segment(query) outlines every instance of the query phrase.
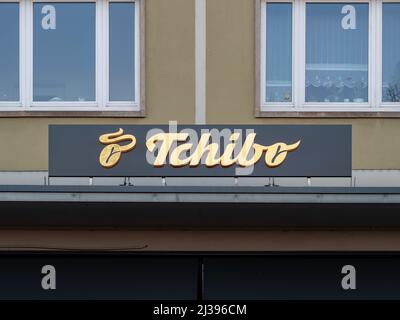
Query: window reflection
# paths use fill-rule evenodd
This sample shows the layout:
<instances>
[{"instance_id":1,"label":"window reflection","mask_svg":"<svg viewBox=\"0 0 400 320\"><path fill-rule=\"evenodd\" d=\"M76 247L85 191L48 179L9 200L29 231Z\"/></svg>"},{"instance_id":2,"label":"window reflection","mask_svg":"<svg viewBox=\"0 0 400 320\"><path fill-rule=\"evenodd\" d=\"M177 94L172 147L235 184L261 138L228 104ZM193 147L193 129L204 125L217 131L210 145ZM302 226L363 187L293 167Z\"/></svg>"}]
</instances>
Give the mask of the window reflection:
<instances>
[{"instance_id":1,"label":"window reflection","mask_svg":"<svg viewBox=\"0 0 400 320\"><path fill-rule=\"evenodd\" d=\"M33 66L33 101L73 101L78 102L95 101L95 3L34 3Z\"/></svg>"},{"instance_id":2,"label":"window reflection","mask_svg":"<svg viewBox=\"0 0 400 320\"><path fill-rule=\"evenodd\" d=\"M383 3L383 23L382 46L383 44L382 59L383 63L382 68L382 79L383 83L382 94L382 102L400 102L400 39L397 32L400 30L400 3Z\"/></svg>"},{"instance_id":3,"label":"window reflection","mask_svg":"<svg viewBox=\"0 0 400 320\"><path fill-rule=\"evenodd\" d=\"M292 102L292 5L289 3L267 3L266 22L266 98L267 102Z\"/></svg>"},{"instance_id":4,"label":"window reflection","mask_svg":"<svg viewBox=\"0 0 400 320\"><path fill-rule=\"evenodd\" d=\"M0 3L0 101L19 101L19 5L16 3Z\"/></svg>"},{"instance_id":5,"label":"window reflection","mask_svg":"<svg viewBox=\"0 0 400 320\"><path fill-rule=\"evenodd\" d=\"M110 76L109 83L109 88L110 92L109 97L110 101L135 101L135 11L135 5L132 1L131 3L110 3L109 12L109 65L110 63L109 72Z\"/></svg>"},{"instance_id":6,"label":"window reflection","mask_svg":"<svg viewBox=\"0 0 400 320\"><path fill-rule=\"evenodd\" d=\"M362 103L368 101L368 4L345 3L327 4L315 3L317 4L307 4L306 21L306 81L305 86L306 102L347 102Z\"/></svg>"}]
</instances>

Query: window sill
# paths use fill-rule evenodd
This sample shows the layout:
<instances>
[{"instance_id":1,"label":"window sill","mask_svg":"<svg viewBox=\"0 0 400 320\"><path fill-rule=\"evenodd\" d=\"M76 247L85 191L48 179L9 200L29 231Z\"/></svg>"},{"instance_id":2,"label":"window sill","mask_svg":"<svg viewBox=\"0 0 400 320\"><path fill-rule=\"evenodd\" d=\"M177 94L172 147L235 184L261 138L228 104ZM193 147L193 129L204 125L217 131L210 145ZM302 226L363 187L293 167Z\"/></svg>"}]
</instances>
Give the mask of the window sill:
<instances>
[{"instance_id":1,"label":"window sill","mask_svg":"<svg viewBox=\"0 0 400 320\"><path fill-rule=\"evenodd\" d=\"M374 110L373 111L359 110L317 110L319 111L305 109L300 111L301 110L276 110L266 111L256 110L255 115L256 118L400 118L400 108L397 110L382 110L378 111Z\"/></svg>"},{"instance_id":2,"label":"window sill","mask_svg":"<svg viewBox=\"0 0 400 320\"><path fill-rule=\"evenodd\" d=\"M66 110L54 111L25 111L9 111L5 110L0 112L0 118L32 118L36 117L38 118L42 117L47 118L142 118L146 116L145 110L134 111L136 110L108 111L101 110L97 111L86 111L72 110L64 111Z\"/></svg>"}]
</instances>

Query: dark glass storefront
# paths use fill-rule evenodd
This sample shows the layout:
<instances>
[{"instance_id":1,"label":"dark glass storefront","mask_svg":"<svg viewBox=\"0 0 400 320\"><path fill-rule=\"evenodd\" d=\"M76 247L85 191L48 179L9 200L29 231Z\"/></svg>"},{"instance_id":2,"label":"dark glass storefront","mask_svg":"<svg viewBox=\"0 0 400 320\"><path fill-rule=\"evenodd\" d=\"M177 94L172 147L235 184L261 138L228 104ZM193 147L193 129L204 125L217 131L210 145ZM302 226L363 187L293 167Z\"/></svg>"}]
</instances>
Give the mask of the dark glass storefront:
<instances>
[{"instance_id":1,"label":"dark glass storefront","mask_svg":"<svg viewBox=\"0 0 400 320\"><path fill-rule=\"evenodd\" d=\"M74 253L2 253L0 257L0 299L101 299L158 300L265 300L341 299L400 299L400 254L396 253L229 253ZM44 289L42 282L49 273L42 270L44 266L54 267L54 289L50 288ZM350 281L348 269L349 265L354 273Z\"/></svg>"}]
</instances>

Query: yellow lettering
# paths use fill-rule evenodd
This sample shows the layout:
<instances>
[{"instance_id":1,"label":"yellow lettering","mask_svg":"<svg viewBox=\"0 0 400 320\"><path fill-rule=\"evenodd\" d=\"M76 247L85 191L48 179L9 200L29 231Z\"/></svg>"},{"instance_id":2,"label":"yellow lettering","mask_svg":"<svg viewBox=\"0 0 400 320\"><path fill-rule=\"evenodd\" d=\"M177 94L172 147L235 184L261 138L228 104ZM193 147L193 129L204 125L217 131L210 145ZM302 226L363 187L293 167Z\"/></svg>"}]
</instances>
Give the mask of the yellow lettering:
<instances>
[{"instance_id":1,"label":"yellow lettering","mask_svg":"<svg viewBox=\"0 0 400 320\"><path fill-rule=\"evenodd\" d=\"M264 150L264 147L260 145L256 144L254 144L254 142L256 135L255 133L252 133L247 136L244 144L240 153L238 160L238 164L242 167L247 167L255 165L260 159Z\"/></svg>"},{"instance_id":2,"label":"yellow lettering","mask_svg":"<svg viewBox=\"0 0 400 320\"><path fill-rule=\"evenodd\" d=\"M301 142L302 141L298 141L297 143L290 145L288 145L284 143L277 143L271 146L269 146L266 152L265 158L265 162L268 167L274 168L280 166L284 161L286 159L287 153L296 150L299 146Z\"/></svg>"},{"instance_id":3,"label":"yellow lettering","mask_svg":"<svg viewBox=\"0 0 400 320\"><path fill-rule=\"evenodd\" d=\"M181 156L191 150L193 146L194 145L190 143L186 143L176 147L171 153L169 161L170 161L171 166L176 167L182 167L188 165L190 162L192 157L190 156L183 159L181 159Z\"/></svg>"},{"instance_id":4,"label":"yellow lettering","mask_svg":"<svg viewBox=\"0 0 400 320\"><path fill-rule=\"evenodd\" d=\"M156 167L161 167L165 165L167 158L169 152L172 146L176 142L181 142L186 141L188 137L188 133L159 133L149 138L146 142L147 149L151 152L155 152L157 142L160 141L162 142L157 155L156 159L153 164Z\"/></svg>"},{"instance_id":5,"label":"yellow lettering","mask_svg":"<svg viewBox=\"0 0 400 320\"><path fill-rule=\"evenodd\" d=\"M205 153L208 153L204 164L208 167L214 167L220 163L220 158L216 158L218 154L219 150L219 144L215 143L209 143L210 138L211 134L207 133L202 135L198 144L192 156L191 155L190 167L195 167L199 165L202 158Z\"/></svg>"},{"instance_id":6,"label":"yellow lettering","mask_svg":"<svg viewBox=\"0 0 400 320\"><path fill-rule=\"evenodd\" d=\"M230 136L230 141L233 143L230 143L226 146L225 151L220 159L221 165L223 167L229 167L235 164L236 164L237 160L238 160L238 156L234 158L233 157L234 152L236 147L237 140L239 139L240 135L239 133L235 133Z\"/></svg>"},{"instance_id":7,"label":"yellow lettering","mask_svg":"<svg viewBox=\"0 0 400 320\"><path fill-rule=\"evenodd\" d=\"M193 144L188 142L189 133L159 133L150 137L146 142L146 146L149 152L155 152L158 146L156 158L153 164L154 167L162 167L166 164L168 159L170 165L177 168L186 166L195 167L199 166L205 155L205 167L214 167L219 165L225 168L235 165L243 167L253 166L258 163L265 151L265 164L271 168L275 168L281 165L285 160L288 153L297 149L301 145L301 140L289 145L281 141L269 146L265 146L255 143L256 133L248 134L244 143L238 154L235 157L235 151L240 135L239 133L232 133L229 139L230 143L226 146L222 156L219 156L220 152L220 142L216 143L212 142L210 133L206 133L201 136L196 148L193 149ZM124 130L120 128L117 132L109 133L100 136L99 141L106 145L101 152L99 157L99 161L102 166L106 168L112 168L119 162L122 153L128 152L136 147L136 138L132 135L124 135ZM126 145L120 145L121 142L126 142ZM187 142L182 144L177 143Z\"/></svg>"}]
</instances>

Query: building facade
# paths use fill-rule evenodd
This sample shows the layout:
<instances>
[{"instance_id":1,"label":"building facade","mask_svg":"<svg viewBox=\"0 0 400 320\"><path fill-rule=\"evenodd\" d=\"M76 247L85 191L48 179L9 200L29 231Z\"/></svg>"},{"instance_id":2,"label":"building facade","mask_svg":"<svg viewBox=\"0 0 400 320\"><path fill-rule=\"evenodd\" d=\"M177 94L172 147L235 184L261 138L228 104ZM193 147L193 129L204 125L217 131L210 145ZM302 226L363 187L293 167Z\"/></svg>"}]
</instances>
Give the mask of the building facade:
<instances>
[{"instance_id":1,"label":"building facade","mask_svg":"<svg viewBox=\"0 0 400 320\"><path fill-rule=\"evenodd\" d=\"M400 180L400 94L400 41L397 36L400 26L400 3L390 0L317 1L297 0L119 0L55 1L0 1L0 156L1 214L0 249L5 252L84 251L88 253L118 251L142 254L211 256L210 261L221 254L245 255L292 254L379 254L400 251L400 222L397 217ZM49 125L129 125L168 125L171 121L184 125L247 125L352 125L352 176L343 178L305 177L270 178L266 177L207 177L189 178L135 177L123 178L79 177L73 178L49 177ZM205 295L207 297L230 298L235 296ZM167 200L171 193L177 201Z\"/></svg>"}]
</instances>

